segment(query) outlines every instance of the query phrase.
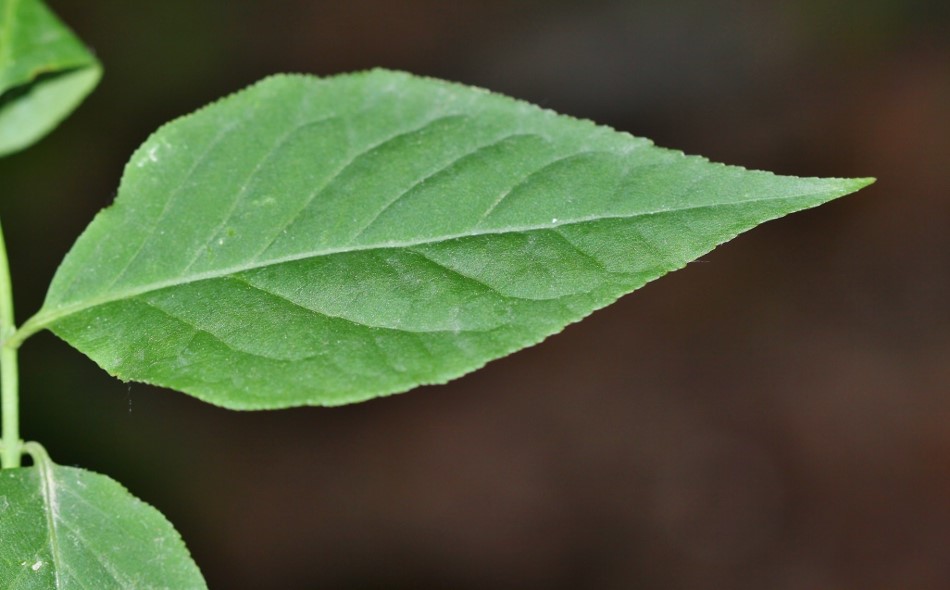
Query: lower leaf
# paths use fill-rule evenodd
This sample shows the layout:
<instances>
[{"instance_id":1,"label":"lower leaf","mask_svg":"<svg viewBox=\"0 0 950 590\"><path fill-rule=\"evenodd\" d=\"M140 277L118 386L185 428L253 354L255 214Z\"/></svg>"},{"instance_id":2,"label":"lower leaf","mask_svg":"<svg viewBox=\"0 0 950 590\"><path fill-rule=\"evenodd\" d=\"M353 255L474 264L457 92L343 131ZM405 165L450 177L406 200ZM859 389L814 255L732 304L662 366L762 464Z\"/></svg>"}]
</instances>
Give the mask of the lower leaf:
<instances>
[{"instance_id":1,"label":"lower leaf","mask_svg":"<svg viewBox=\"0 0 950 590\"><path fill-rule=\"evenodd\" d=\"M178 533L160 512L132 495L112 478L86 470L55 465L37 443L28 443L25 448L34 458L34 467L0 470L0 587L7 590L126 589L179 590L202 589L207 587Z\"/></svg>"}]
</instances>

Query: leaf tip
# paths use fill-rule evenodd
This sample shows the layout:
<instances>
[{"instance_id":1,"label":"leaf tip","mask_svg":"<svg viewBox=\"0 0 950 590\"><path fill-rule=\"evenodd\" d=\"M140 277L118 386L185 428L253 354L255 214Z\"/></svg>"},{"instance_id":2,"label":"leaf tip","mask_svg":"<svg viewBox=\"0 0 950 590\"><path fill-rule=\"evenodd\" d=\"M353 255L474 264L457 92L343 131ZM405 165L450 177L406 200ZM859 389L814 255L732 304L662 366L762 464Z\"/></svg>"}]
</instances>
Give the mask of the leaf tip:
<instances>
[{"instance_id":1,"label":"leaf tip","mask_svg":"<svg viewBox=\"0 0 950 590\"><path fill-rule=\"evenodd\" d=\"M854 193L867 187L875 183L877 179L873 177L862 177L858 178L851 178L829 179L835 181L838 194L839 197Z\"/></svg>"}]
</instances>

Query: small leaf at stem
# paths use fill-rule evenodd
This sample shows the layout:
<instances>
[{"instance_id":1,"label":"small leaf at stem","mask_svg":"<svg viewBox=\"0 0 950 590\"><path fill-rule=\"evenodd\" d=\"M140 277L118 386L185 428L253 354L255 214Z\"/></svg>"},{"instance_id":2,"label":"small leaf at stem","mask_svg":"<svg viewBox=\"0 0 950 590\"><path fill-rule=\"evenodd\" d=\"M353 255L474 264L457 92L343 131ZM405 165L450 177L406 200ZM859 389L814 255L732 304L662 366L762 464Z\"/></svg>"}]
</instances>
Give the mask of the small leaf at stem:
<instances>
[{"instance_id":1,"label":"small leaf at stem","mask_svg":"<svg viewBox=\"0 0 950 590\"><path fill-rule=\"evenodd\" d=\"M66 26L39 0L0 0L0 157L27 147L50 131L73 110L97 84L101 76L101 68L98 62Z\"/></svg>"}]
</instances>

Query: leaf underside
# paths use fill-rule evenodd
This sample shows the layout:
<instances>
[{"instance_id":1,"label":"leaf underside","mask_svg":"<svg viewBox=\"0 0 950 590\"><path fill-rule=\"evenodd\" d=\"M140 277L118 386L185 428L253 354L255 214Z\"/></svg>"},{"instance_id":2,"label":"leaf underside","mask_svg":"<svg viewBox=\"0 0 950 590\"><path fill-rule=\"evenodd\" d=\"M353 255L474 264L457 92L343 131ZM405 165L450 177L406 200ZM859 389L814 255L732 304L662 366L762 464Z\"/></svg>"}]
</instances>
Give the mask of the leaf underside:
<instances>
[{"instance_id":1,"label":"leaf underside","mask_svg":"<svg viewBox=\"0 0 950 590\"><path fill-rule=\"evenodd\" d=\"M344 404L454 378L538 341L760 223L861 189L869 180L794 178L726 166L653 146L651 142L479 89L383 70L326 78L278 75L159 129L136 151L126 168L115 204L98 214L58 269L42 309L26 326L30 331L47 327L118 377L175 388L217 405L242 409Z\"/></svg>"},{"instance_id":2,"label":"leaf underside","mask_svg":"<svg viewBox=\"0 0 950 590\"><path fill-rule=\"evenodd\" d=\"M131 495L119 484L110 478L82 469L60 466L46 460L33 467L0 470L0 537L3 549L0 553L0 584L6 590L150 589L187 590L207 588L200 573L176 531L158 511Z\"/></svg>"},{"instance_id":3,"label":"leaf underside","mask_svg":"<svg viewBox=\"0 0 950 590\"><path fill-rule=\"evenodd\" d=\"M0 156L20 150L35 142L50 131L75 108L96 85L101 76L101 68L98 62L74 35L38 0L0 0Z\"/></svg>"}]
</instances>

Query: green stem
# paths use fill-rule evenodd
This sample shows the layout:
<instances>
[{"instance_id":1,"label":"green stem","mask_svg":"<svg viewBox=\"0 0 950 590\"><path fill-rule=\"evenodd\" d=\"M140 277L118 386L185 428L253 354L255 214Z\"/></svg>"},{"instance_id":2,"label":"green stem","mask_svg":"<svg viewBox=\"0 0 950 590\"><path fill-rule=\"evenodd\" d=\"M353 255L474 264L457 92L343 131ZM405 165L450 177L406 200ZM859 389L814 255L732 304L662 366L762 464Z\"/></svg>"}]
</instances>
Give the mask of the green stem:
<instances>
[{"instance_id":1,"label":"green stem","mask_svg":"<svg viewBox=\"0 0 950 590\"><path fill-rule=\"evenodd\" d=\"M19 467L22 443L19 431L19 412L17 347L6 342L16 331L13 304L11 281L4 237L0 225L0 341L4 343L0 347L0 415L2 415L2 454L0 454L0 464L4 469Z\"/></svg>"}]
</instances>

